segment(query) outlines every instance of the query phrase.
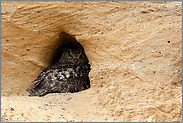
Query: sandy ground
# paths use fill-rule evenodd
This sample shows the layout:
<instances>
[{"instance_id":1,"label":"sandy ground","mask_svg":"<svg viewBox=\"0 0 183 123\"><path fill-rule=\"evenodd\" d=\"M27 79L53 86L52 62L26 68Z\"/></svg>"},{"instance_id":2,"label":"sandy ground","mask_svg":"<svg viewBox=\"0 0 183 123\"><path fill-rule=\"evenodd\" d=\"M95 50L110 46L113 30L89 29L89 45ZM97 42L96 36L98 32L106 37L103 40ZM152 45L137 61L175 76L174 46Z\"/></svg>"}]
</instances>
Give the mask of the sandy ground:
<instances>
[{"instance_id":1,"label":"sandy ground","mask_svg":"<svg viewBox=\"0 0 183 123\"><path fill-rule=\"evenodd\" d=\"M61 2L1 2L1 121L4 122L40 122L81 121L101 121L105 122L109 121L132 122L182 122L182 3L181 2L65 2ZM42 70L48 66L51 58L57 45L59 34L63 31L74 36L83 46L91 64L91 71L89 75L91 83L91 88L82 92L74 93L54 93L41 97L29 97L26 89L33 86L32 80L34 80Z\"/></svg>"}]
</instances>

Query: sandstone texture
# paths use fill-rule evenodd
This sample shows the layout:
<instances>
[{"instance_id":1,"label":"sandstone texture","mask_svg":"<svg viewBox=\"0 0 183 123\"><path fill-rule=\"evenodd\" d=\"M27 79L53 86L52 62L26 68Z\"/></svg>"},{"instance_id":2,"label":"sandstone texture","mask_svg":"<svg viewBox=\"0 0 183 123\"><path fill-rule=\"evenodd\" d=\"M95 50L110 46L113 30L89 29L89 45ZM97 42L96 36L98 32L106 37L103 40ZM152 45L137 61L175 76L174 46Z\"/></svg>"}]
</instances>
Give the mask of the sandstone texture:
<instances>
[{"instance_id":1,"label":"sandstone texture","mask_svg":"<svg viewBox=\"0 0 183 123\"><path fill-rule=\"evenodd\" d=\"M35 1L31 2L25 1L3 1L1 4L1 122L54 122L69 121L87 122L91 121L112 122L182 122L182 1L164 2L127 2L123 1L115 2L110 1L100 2L75 2L53 1L41 2ZM84 48L91 65L91 70L89 76L91 84L91 88L82 92L74 93L55 93L49 94L43 97L29 97L26 89L33 86L32 80L36 79L40 72L48 66L60 39L59 39L60 32L65 32L75 37Z\"/></svg>"}]
</instances>

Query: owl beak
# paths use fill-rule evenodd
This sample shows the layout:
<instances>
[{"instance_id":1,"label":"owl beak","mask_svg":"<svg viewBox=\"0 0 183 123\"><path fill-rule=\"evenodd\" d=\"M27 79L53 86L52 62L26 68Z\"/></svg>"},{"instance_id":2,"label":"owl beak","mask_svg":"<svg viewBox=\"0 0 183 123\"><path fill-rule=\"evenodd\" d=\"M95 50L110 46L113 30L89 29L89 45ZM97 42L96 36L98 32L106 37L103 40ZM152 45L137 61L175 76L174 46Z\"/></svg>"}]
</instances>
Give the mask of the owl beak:
<instances>
[{"instance_id":1,"label":"owl beak","mask_svg":"<svg viewBox=\"0 0 183 123\"><path fill-rule=\"evenodd\" d=\"M76 57L74 60L77 65L78 60Z\"/></svg>"}]
</instances>

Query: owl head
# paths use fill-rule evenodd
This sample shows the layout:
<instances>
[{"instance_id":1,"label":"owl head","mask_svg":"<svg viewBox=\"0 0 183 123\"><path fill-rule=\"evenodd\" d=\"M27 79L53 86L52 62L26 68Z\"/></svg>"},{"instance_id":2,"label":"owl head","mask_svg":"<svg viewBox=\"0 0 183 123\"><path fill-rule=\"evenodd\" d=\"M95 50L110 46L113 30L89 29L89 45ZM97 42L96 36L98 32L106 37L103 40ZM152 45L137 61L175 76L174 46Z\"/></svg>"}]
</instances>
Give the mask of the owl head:
<instances>
[{"instance_id":1,"label":"owl head","mask_svg":"<svg viewBox=\"0 0 183 123\"><path fill-rule=\"evenodd\" d=\"M63 53L62 54L61 58L60 58L59 62L73 64L73 65L84 64L89 62L85 53L84 54L84 49L80 48L76 48L70 49L65 48Z\"/></svg>"}]
</instances>

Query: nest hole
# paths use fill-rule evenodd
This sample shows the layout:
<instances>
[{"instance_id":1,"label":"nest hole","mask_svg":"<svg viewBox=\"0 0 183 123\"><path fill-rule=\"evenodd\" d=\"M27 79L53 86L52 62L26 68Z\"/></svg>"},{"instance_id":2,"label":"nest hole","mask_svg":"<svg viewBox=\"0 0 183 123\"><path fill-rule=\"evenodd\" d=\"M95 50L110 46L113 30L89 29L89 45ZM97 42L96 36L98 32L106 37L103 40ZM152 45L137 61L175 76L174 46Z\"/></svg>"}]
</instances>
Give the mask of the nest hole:
<instances>
[{"instance_id":1,"label":"nest hole","mask_svg":"<svg viewBox=\"0 0 183 123\"><path fill-rule=\"evenodd\" d=\"M84 47L77 41L75 37L64 32L61 32L60 36L59 34L59 40L58 38L56 45L52 48L56 48L53 50L52 58L50 59L50 63L49 65L55 64L55 63L59 62L60 59L62 55L65 50L63 50L64 48L71 49L76 49L80 48L83 49L84 52ZM89 88L91 87L90 84L90 79L89 82ZM87 57L88 62L89 64L89 61Z\"/></svg>"},{"instance_id":2,"label":"nest hole","mask_svg":"<svg viewBox=\"0 0 183 123\"><path fill-rule=\"evenodd\" d=\"M82 45L77 41L75 37L64 32L60 32L62 33L59 35L59 40L58 40L53 53L52 56L51 60L50 61L50 65L55 63L58 62L62 55L63 51L62 49L65 48L69 49L73 49L82 48L84 52L84 49Z\"/></svg>"}]
</instances>

